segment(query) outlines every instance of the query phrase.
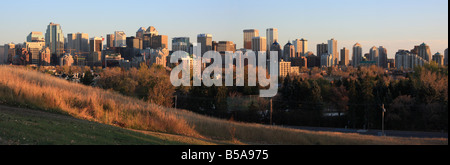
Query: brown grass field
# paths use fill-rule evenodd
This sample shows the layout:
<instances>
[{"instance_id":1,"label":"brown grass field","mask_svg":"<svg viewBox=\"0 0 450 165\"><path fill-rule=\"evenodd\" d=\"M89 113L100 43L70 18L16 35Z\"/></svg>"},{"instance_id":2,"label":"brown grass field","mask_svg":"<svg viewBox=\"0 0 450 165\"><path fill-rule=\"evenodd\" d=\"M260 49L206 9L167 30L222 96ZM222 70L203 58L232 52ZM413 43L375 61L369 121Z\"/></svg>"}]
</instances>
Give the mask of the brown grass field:
<instances>
[{"instance_id":1,"label":"brown grass field","mask_svg":"<svg viewBox=\"0 0 450 165\"><path fill-rule=\"evenodd\" d=\"M293 145L408 145L448 145L448 138L417 138L383 137L348 133L320 132L292 129L274 126L270 126L229 121L200 115L184 110L167 108L151 104L135 98L124 96L115 92L69 82L65 80L22 67L8 66L0 66L0 104L23 107L51 112L68 114L77 118L134 130L166 133L202 139L218 140L238 144L270 144Z\"/></svg>"}]
</instances>

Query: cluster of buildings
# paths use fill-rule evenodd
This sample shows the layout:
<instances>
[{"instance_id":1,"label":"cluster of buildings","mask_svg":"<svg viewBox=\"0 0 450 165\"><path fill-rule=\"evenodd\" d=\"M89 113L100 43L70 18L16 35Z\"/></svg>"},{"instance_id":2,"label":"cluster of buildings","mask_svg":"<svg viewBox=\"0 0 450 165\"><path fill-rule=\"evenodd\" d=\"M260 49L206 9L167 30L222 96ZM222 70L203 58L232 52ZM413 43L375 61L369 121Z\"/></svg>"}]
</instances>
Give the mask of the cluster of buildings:
<instances>
[{"instance_id":1,"label":"cluster of buildings","mask_svg":"<svg viewBox=\"0 0 450 165\"><path fill-rule=\"evenodd\" d=\"M112 34L107 35L106 45L103 44L105 39L102 37L92 37L91 39L87 33L70 33L65 36L60 25L51 22L47 27L45 34L41 32L32 32L27 36L26 41L22 44L15 44L11 43L0 46L0 64L26 65L47 66L55 65L68 66L74 65L85 66L95 66L112 67L116 66L127 67L139 66L142 61L148 64L158 64L166 66L166 59L169 54L168 47L168 37L165 35L159 35L157 30L152 26L147 29L143 28L139 29L135 36L127 37L123 31L117 31Z\"/></svg>"},{"instance_id":2,"label":"cluster of buildings","mask_svg":"<svg viewBox=\"0 0 450 165\"><path fill-rule=\"evenodd\" d=\"M143 62L149 65L160 65L164 67L169 66L169 55L176 51L184 51L192 56L194 47L189 37L175 37L171 40L172 50L168 46L168 36L159 34L155 27L151 26L147 28L142 27L137 30L135 36L127 36L122 30L106 35L106 42L104 46L105 38L101 37L91 37L85 33L71 33L65 36L59 24L50 23L44 35L42 32L31 32L23 44L6 44L0 47L0 64L29 65L45 66L50 65L69 65L115 67L136 67ZM441 65L448 65L448 49L445 50L444 55L438 53L431 55L429 46L424 43L415 47L411 50L399 50L395 55L395 59L389 59L387 55L387 49L382 46L373 46L368 53L363 54L362 45L357 42L352 49L352 55L350 59L350 49L345 47L339 49L337 40L333 38L324 43L317 44L316 54L308 50L308 40L302 38L289 41L283 46L278 42L278 28L267 28L265 36L260 36L258 29L243 29L243 47L239 50L233 41L214 41L212 34L198 34L196 43L201 44L201 54L212 50L221 53L224 62L225 52L247 51L251 50L255 52L265 52L270 55L271 51L278 52L279 70L279 76L285 76L289 74L298 74L302 68L323 67L342 67L351 66L356 67L361 66L376 65L383 68L412 68L433 61Z\"/></svg>"},{"instance_id":3,"label":"cluster of buildings","mask_svg":"<svg viewBox=\"0 0 450 165\"><path fill-rule=\"evenodd\" d=\"M448 66L448 47L445 51L445 56L440 54L439 52L433 55L431 54L430 47L424 43L421 43L423 44L414 47L414 49L410 50L399 50L395 55L395 67L398 68L411 69L415 67L416 66L422 66L426 63L428 63L432 61L436 62L439 66L446 65Z\"/></svg>"}]
</instances>

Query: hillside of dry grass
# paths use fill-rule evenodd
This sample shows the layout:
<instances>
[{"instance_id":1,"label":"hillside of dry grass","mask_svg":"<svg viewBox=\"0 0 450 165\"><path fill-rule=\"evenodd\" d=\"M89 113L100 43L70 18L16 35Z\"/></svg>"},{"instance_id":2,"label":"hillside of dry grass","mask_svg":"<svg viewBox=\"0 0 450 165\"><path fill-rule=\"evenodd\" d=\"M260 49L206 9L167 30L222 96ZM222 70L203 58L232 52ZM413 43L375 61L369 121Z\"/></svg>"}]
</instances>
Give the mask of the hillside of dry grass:
<instances>
[{"instance_id":1,"label":"hillside of dry grass","mask_svg":"<svg viewBox=\"0 0 450 165\"><path fill-rule=\"evenodd\" d=\"M69 115L53 113L36 110L0 105L0 145L213 145L217 143L211 141L179 135L168 134L148 131L136 131L98 123L85 120L77 119Z\"/></svg>"},{"instance_id":2,"label":"hillside of dry grass","mask_svg":"<svg viewBox=\"0 0 450 165\"><path fill-rule=\"evenodd\" d=\"M74 83L21 67L7 66L0 66L0 104L4 104L61 113L66 113L77 118L84 119L114 126L138 130L168 133L198 138L231 141L237 144L281 144L320 145L367 144L415 144L448 144L448 139L438 138L411 138L383 137L342 133L320 132L293 129L255 124L243 123L218 119L204 116L183 110L167 108L147 103L141 100L121 95L115 92L86 86Z\"/></svg>"}]
</instances>

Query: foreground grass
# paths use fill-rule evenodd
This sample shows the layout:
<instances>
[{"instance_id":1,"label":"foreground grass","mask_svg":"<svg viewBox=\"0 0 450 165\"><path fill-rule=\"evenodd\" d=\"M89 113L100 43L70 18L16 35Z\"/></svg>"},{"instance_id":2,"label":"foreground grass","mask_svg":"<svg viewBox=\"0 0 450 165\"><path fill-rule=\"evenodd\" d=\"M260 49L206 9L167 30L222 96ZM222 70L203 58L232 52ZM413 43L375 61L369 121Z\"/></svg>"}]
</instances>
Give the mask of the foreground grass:
<instances>
[{"instance_id":1,"label":"foreground grass","mask_svg":"<svg viewBox=\"0 0 450 165\"><path fill-rule=\"evenodd\" d=\"M399 145L418 145L427 144L448 145L448 139L384 137L346 133L318 132L277 127L229 121L200 115L184 110L166 108L144 102L138 99L123 96L118 93L68 82L64 80L30 70L22 67L0 66L0 104L7 104L13 106L20 106L28 108L67 114L77 118L120 127L130 129L140 130L150 134L154 132L168 133L207 141L216 140L231 142L237 144L281 144L316 145L371 145L376 144ZM61 135L71 134L72 129L77 129L69 125ZM153 133L154 137L164 138L172 135ZM25 120L22 125L33 125L33 122ZM46 131L43 129L33 131L38 135ZM87 136L80 133L69 136ZM20 134L20 132L11 132L11 136L15 134ZM63 144L70 144L70 140ZM16 127L10 126L11 130ZM114 135L109 138L116 138Z\"/></svg>"},{"instance_id":2,"label":"foreground grass","mask_svg":"<svg viewBox=\"0 0 450 165\"><path fill-rule=\"evenodd\" d=\"M108 125L78 119L62 114L57 114L34 110L30 110L22 108L16 108L0 105L0 145L65 145L69 144L74 145L193 145L210 145L215 143L184 136L174 135L145 131L139 132L120 128Z\"/></svg>"}]
</instances>

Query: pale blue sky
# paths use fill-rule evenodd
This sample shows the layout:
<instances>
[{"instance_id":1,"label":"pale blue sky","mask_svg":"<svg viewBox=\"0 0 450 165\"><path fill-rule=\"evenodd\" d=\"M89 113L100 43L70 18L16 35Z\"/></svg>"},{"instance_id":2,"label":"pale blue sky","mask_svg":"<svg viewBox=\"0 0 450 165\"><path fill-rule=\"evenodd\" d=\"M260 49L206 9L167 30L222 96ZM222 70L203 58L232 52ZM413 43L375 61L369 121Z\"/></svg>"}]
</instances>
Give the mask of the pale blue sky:
<instances>
[{"instance_id":1,"label":"pale blue sky","mask_svg":"<svg viewBox=\"0 0 450 165\"><path fill-rule=\"evenodd\" d=\"M2 1L0 9L0 44L12 42L17 43L24 42L28 34L32 31L40 31L45 33L46 27L50 22L61 24L64 34L80 32L88 33L90 37L99 37L116 31L123 31L129 36L134 36L139 27L155 26L160 34L167 35L171 38L186 36L191 38L191 42L195 42L197 33L211 33L214 41L232 41L236 43L238 48L242 47L243 29L259 29L260 35L265 36L265 28L279 28L279 41L283 46L289 40L304 38L309 40L309 50L316 53L316 44L324 42L332 38L338 40L339 50L343 47L351 48L356 42L362 43L364 53L368 52L369 48L373 46L385 46L388 50L389 57L392 58L398 49L411 49L416 45L424 42L430 45L432 53L444 51L448 46L448 0L442 0L299 0L166 0L81 0L67 1L45 0L22 0L20 1Z\"/></svg>"}]
</instances>

